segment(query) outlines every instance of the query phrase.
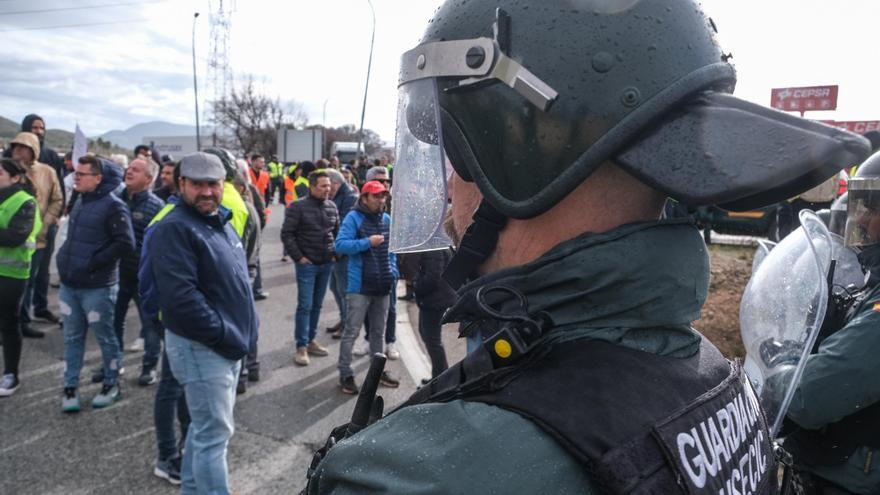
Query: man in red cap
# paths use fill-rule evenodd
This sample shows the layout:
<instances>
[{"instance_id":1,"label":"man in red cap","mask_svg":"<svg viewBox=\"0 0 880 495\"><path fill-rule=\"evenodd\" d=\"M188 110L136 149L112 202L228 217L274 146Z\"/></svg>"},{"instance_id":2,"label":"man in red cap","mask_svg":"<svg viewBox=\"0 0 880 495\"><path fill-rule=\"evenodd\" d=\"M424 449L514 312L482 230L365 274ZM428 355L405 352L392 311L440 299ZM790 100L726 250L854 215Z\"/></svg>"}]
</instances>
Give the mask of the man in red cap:
<instances>
[{"instance_id":1,"label":"man in red cap","mask_svg":"<svg viewBox=\"0 0 880 495\"><path fill-rule=\"evenodd\" d=\"M343 329L338 366L342 393L357 394L358 390L351 365L353 347L365 318L369 319L371 328L384 328L392 286L398 278L396 256L388 250L390 216L384 211L388 193L387 187L378 181L368 181L363 185L357 205L348 213L343 221L335 242L336 254L348 256L348 282L346 294L346 319ZM382 353L383 348L384 332L371 332L369 338L370 354ZM382 386L399 387L399 381L386 370L379 379Z\"/></svg>"}]
</instances>

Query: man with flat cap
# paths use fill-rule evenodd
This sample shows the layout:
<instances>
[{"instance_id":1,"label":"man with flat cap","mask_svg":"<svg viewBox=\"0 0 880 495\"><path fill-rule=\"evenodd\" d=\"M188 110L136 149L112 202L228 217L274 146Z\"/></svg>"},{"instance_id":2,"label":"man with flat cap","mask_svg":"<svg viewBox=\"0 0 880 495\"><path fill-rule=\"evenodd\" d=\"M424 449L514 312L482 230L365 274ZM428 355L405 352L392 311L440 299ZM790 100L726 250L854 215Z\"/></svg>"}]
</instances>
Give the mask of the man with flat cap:
<instances>
[{"instance_id":1,"label":"man with flat cap","mask_svg":"<svg viewBox=\"0 0 880 495\"><path fill-rule=\"evenodd\" d=\"M147 243L148 254L146 259L158 290L158 303L166 331L166 349L172 372L184 387L192 422L187 435L181 472L182 493L229 493L226 448L234 429L233 410L240 361L255 344L257 321L248 274L244 248L239 237L228 223L230 212L221 206L225 169L217 156L199 152L183 157L175 178L182 202L155 225Z\"/></svg>"}]
</instances>

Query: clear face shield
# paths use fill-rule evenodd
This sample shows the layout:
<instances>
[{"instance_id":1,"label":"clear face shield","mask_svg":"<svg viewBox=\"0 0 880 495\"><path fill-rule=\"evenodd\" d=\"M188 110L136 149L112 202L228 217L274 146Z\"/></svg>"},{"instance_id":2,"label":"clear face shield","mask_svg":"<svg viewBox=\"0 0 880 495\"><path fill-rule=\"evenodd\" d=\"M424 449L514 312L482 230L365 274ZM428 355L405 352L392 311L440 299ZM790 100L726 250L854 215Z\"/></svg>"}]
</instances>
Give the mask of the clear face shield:
<instances>
[{"instance_id":1,"label":"clear face shield","mask_svg":"<svg viewBox=\"0 0 880 495\"><path fill-rule=\"evenodd\" d=\"M856 178L850 180L848 185L847 218L844 236L846 246L860 249L877 244L880 240L880 178Z\"/></svg>"},{"instance_id":2,"label":"clear face shield","mask_svg":"<svg viewBox=\"0 0 880 495\"><path fill-rule=\"evenodd\" d=\"M845 228L847 217L847 207L848 195L846 193L836 199L831 205L828 226L830 232L843 238L845 232Z\"/></svg>"},{"instance_id":3,"label":"clear face shield","mask_svg":"<svg viewBox=\"0 0 880 495\"><path fill-rule=\"evenodd\" d=\"M446 91L468 90L476 85L502 83L511 87L524 98L545 111L557 96L556 92L517 62L506 56L497 40L504 37L504 13L499 11L495 27L496 39L484 38L431 42L420 45L404 54L401 61L396 138L396 161L394 167L394 198L390 236L390 250L399 253L425 251L446 248L452 244L442 226L450 207L450 200L447 183L452 171L444 151L438 91L438 83L441 78Z\"/></svg>"}]
</instances>

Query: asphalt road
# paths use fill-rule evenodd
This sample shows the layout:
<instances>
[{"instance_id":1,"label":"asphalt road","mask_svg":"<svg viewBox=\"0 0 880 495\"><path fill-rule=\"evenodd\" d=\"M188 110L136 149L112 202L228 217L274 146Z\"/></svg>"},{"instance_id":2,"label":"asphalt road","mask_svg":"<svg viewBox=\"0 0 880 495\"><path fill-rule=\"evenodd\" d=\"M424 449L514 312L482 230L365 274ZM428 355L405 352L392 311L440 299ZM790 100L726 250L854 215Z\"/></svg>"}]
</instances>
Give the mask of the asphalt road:
<instances>
[{"instance_id":1,"label":"asphalt road","mask_svg":"<svg viewBox=\"0 0 880 495\"><path fill-rule=\"evenodd\" d=\"M81 387L83 410L74 416L60 413L63 340L61 328L41 321L36 327L48 331L45 340L25 339L21 373L22 386L13 397L0 400L0 494L66 494L99 493L164 494L176 493L178 489L151 474L157 454L153 418L154 386L142 388L136 384L141 355L125 354L126 373L122 378L124 399L106 410L91 410L90 402L101 386L89 383L90 370L100 364L100 354L93 337L89 337ZM293 316L296 305L296 287L292 263L281 263L280 227L284 211L275 204L265 233L261 258L265 290L270 292L270 299L256 303L261 320L259 346L262 378L237 399L235 410L236 430L229 447L228 459L232 490L242 494L293 493L304 486L304 473L314 450L323 443L332 427L347 422L356 398L341 393L337 386L336 360L339 341L326 337L324 327L338 322L338 312L329 290L323 306L318 340L330 348L330 357L313 358L310 367L297 367L293 362ZM400 389L379 388L389 408L399 403L411 394L418 379L429 376L428 361L410 322L417 322L416 305L398 301L398 345L404 359L389 362L389 369L402 379ZM464 356L464 342L456 340L454 330L446 327L443 338L452 363ZM127 342L135 339L139 325L133 307L128 314ZM355 360L358 383L362 380L369 361L364 357ZM57 289L50 289L51 309L57 313Z\"/></svg>"}]
</instances>

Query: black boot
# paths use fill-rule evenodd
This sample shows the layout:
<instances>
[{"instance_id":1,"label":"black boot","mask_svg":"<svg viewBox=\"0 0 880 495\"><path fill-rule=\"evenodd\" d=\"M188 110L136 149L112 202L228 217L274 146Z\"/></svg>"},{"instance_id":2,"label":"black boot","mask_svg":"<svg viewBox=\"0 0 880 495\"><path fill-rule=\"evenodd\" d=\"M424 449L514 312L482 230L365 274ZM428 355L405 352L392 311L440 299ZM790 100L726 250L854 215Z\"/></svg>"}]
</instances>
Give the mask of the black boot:
<instances>
[{"instance_id":1,"label":"black boot","mask_svg":"<svg viewBox=\"0 0 880 495\"><path fill-rule=\"evenodd\" d=\"M35 339L40 338L44 338L45 334L44 332L35 329L29 325L22 325L21 330L22 336L26 338L33 338Z\"/></svg>"}]
</instances>

